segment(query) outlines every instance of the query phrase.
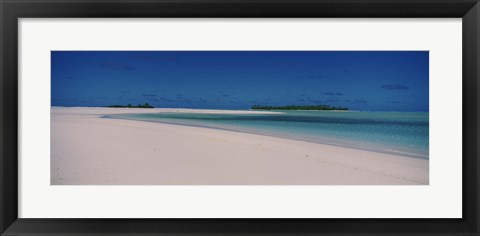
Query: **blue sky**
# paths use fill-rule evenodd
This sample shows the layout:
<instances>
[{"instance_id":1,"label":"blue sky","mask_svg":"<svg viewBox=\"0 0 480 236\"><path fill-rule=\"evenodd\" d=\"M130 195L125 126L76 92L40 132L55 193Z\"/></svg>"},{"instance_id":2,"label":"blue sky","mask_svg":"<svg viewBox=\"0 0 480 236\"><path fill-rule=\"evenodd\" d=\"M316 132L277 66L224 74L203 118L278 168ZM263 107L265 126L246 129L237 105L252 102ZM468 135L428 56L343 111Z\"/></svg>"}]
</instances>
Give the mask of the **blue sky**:
<instances>
[{"instance_id":1,"label":"blue sky","mask_svg":"<svg viewBox=\"0 0 480 236\"><path fill-rule=\"evenodd\" d=\"M157 107L225 109L247 109L254 105L316 105L320 104L347 107L352 110L393 111L428 111L429 95L429 51L51 51L51 84L52 106L100 106L148 103Z\"/></svg>"}]
</instances>

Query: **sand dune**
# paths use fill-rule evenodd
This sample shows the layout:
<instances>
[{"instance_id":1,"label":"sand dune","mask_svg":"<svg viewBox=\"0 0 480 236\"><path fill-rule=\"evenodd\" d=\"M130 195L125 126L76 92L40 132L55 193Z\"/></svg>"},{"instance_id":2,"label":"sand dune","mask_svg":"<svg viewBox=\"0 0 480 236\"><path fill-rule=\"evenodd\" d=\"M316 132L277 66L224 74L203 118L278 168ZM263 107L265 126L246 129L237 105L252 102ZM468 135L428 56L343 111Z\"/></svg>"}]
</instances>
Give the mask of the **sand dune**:
<instances>
[{"instance_id":1,"label":"sand dune","mask_svg":"<svg viewBox=\"0 0 480 236\"><path fill-rule=\"evenodd\" d=\"M51 185L164 185L262 185L369 184L399 185L428 184L428 160L306 142L252 134L203 128L138 121L100 118L105 114L161 112L222 112L204 110L102 108L51 108Z\"/></svg>"}]
</instances>

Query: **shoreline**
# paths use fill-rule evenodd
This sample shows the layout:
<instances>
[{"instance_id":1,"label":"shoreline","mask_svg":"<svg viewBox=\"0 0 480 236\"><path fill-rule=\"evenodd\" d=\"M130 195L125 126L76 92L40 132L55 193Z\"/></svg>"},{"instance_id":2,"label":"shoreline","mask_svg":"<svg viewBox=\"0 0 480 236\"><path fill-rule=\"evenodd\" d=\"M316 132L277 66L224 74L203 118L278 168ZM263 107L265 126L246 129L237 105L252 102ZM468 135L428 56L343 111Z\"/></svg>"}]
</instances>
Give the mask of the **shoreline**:
<instances>
[{"instance_id":1,"label":"shoreline","mask_svg":"<svg viewBox=\"0 0 480 236\"><path fill-rule=\"evenodd\" d=\"M131 184L150 185L325 185L336 184L349 185L353 184L370 185L399 185L428 184L428 160L403 156L373 152L262 135L206 128L118 119L101 119L100 115L117 114L126 114L125 109L132 112L132 108L67 108L51 107L51 185L74 185L81 184L104 185L127 185ZM155 110L149 112L158 112L158 110L135 108L133 113L149 113L144 110Z\"/></svg>"},{"instance_id":2,"label":"shoreline","mask_svg":"<svg viewBox=\"0 0 480 236\"><path fill-rule=\"evenodd\" d=\"M158 121L137 119L120 117L116 117L107 115L104 115L99 118L108 119L114 119L136 121L163 124L179 126L194 127L208 129L220 130L225 131L242 133L258 135L269 137L286 139L317 144L329 145L339 147L358 150L374 152L385 154L397 155L405 157L422 159L425 160L429 160L429 156L423 156L419 154L398 151L390 149L391 151L386 150L384 151L376 149L372 149L359 147L355 147L339 144L333 143L308 140L297 138L279 136L262 133L257 133L249 131L241 131L232 129L216 127L210 127L198 125L190 124L181 124L170 122ZM134 114L133 112L128 114Z\"/></svg>"}]
</instances>

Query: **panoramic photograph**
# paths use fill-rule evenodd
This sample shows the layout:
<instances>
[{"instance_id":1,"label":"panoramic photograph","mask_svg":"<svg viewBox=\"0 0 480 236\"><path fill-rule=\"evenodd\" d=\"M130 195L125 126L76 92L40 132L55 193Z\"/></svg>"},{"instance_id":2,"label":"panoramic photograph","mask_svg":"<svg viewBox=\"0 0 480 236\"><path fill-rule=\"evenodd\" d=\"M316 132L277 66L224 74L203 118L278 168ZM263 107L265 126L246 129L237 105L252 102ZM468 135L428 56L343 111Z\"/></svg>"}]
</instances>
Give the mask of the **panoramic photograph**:
<instances>
[{"instance_id":1,"label":"panoramic photograph","mask_svg":"<svg viewBox=\"0 0 480 236\"><path fill-rule=\"evenodd\" d=\"M50 175L51 185L429 185L429 51L51 51L51 140Z\"/></svg>"}]
</instances>

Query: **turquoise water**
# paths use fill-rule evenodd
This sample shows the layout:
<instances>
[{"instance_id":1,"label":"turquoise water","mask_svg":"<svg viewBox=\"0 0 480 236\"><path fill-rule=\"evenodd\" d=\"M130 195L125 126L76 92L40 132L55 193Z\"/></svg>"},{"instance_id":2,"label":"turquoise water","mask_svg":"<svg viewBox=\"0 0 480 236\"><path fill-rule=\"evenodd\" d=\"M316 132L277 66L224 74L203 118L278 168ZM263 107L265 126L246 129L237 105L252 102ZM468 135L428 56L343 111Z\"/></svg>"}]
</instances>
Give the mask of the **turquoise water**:
<instances>
[{"instance_id":1,"label":"turquoise water","mask_svg":"<svg viewBox=\"0 0 480 236\"><path fill-rule=\"evenodd\" d=\"M183 113L179 112L171 113L133 114L110 115L106 117L111 118L129 119L173 124L204 127L259 134L333 145L343 146L347 147L428 159L429 148L429 113L425 112L365 112L309 111L283 111L277 114L211 114Z\"/></svg>"}]
</instances>

